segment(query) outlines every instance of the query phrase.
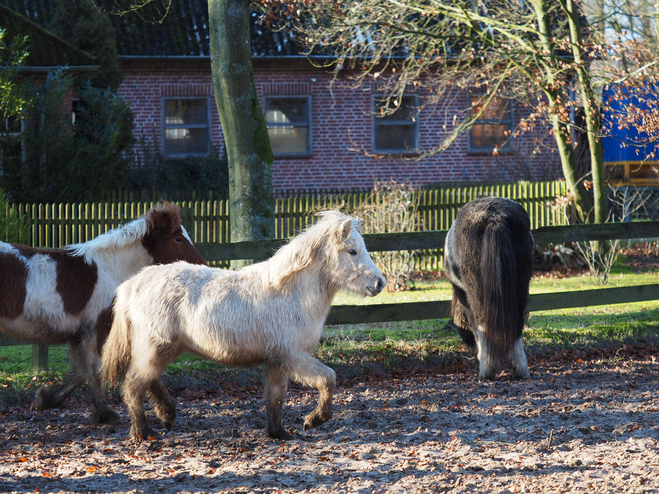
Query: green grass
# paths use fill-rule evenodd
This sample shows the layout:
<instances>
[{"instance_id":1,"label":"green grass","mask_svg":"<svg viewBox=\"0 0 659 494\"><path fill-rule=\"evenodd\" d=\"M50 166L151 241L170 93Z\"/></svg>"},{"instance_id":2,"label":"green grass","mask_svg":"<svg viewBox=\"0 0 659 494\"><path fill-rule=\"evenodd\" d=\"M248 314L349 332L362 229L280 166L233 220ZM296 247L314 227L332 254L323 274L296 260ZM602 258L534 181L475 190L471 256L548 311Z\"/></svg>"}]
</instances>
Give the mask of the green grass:
<instances>
[{"instance_id":1,"label":"green grass","mask_svg":"<svg viewBox=\"0 0 659 494\"><path fill-rule=\"evenodd\" d=\"M465 352L455 331L447 325L448 320L428 320L334 326L327 327L316 354L322 361L334 367L341 375L358 378L368 373L432 365L443 362L450 362L461 356L474 357ZM537 312L530 314L525 335L525 346L530 355L580 348L597 347L643 342L656 343L659 339L659 300L639 303ZM31 372L31 346L26 346L0 347L0 398L6 401L24 401L42 384L61 381L68 371L68 358L65 346L51 347L49 353L50 370L43 372ZM165 381L174 388L188 387L239 386L260 381L261 369L229 369L199 357L184 354L167 368ZM435 300L447 300L451 298L451 286L446 280L416 282L412 290L394 293L386 292L374 298L362 298L341 292L335 299L334 304L380 304ZM583 290L601 287L594 278L585 275L568 278L533 278L530 293ZM608 287L619 287L659 283L659 271L636 273L627 264L628 260L622 256L612 271Z\"/></svg>"}]
</instances>

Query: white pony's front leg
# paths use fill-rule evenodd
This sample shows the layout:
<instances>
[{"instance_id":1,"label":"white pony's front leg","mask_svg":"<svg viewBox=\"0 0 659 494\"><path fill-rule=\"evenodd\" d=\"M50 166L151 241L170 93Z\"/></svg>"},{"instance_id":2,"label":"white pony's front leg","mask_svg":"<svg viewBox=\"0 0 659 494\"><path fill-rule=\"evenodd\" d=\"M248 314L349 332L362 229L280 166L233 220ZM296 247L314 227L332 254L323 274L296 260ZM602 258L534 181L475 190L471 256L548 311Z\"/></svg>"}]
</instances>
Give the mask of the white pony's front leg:
<instances>
[{"instance_id":1,"label":"white pony's front leg","mask_svg":"<svg viewBox=\"0 0 659 494\"><path fill-rule=\"evenodd\" d=\"M268 418L267 434L272 438L285 440L293 437L283 428L282 421L282 411L284 399L288 388L288 377L285 371L280 365L272 364L268 364L266 368L265 379L265 387Z\"/></svg>"},{"instance_id":2,"label":"white pony's front leg","mask_svg":"<svg viewBox=\"0 0 659 494\"><path fill-rule=\"evenodd\" d=\"M336 375L333 369L326 366L310 355L305 353L297 353L289 356L289 360L284 363L290 379L303 385L315 388L319 391L319 402L317 408L305 418L304 429L305 430L317 427L332 418L332 401L333 395L336 385Z\"/></svg>"}]
</instances>

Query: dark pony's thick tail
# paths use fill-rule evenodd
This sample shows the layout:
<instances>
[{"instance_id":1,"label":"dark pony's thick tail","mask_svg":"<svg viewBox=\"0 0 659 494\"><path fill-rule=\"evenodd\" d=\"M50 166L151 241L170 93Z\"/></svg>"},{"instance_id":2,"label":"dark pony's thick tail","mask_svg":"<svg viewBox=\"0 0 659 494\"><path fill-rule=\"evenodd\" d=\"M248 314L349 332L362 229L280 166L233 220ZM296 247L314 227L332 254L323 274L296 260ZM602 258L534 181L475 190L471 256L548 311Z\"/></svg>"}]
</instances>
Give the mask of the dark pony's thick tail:
<instances>
[{"instance_id":1,"label":"dark pony's thick tail","mask_svg":"<svg viewBox=\"0 0 659 494\"><path fill-rule=\"evenodd\" d=\"M482 318L487 339L493 344L495 352L501 353L510 348L522 335L525 317L524 313L528 297L528 282L530 278L526 264L529 250L528 243L532 241L530 235L522 230L522 234L529 238L516 238L507 221L495 221L486 227L483 237L481 257Z\"/></svg>"}]
</instances>

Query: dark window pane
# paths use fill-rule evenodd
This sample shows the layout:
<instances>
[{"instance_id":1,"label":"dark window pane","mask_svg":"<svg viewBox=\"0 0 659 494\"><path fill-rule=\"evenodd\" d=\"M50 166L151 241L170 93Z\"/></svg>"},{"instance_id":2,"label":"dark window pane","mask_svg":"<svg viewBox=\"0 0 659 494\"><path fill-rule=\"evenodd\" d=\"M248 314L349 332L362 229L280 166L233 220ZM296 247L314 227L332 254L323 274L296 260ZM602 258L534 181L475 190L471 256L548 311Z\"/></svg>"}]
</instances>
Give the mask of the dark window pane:
<instances>
[{"instance_id":1,"label":"dark window pane","mask_svg":"<svg viewBox=\"0 0 659 494\"><path fill-rule=\"evenodd\" d=\"M510 112L507 111L508 101L504 99L495 97L490 103L480 117L480 120L493 120L498 121L505 120L510 118ZM472 105L471 112L471 117L476 117L481 109L482 105L486 103L487 98L482 96L471 96L470 99Z\"/></svg>"},{"instance_id":2,"label":"dark window pane","mask_svg":"<svg viewBox=\"0 0 659 494\"><path fill-rule=\"evenodd\" d=\"M267 97L265 117L274 154L302 154L310 152L310 106L308 97Z\"/></svg>"},{"instance_id":3,"label":"dark window pane","mask_svg":"<svg viewBox=\"0 0 659 494\"><path fill-rule=\"evenodd\" d=\"M621 180L625 178L625 170L624 166L618 165L614 166L608 166L605 168L606 174L606 180Z\"/></svg>"},{"instance_id":4,"label":"dark window pane","mask_svg":"<svg viewBox=\"0 0 659 494\"><path fill-rule=\"evenodd\" d=\"M380 125L375 127L375 149L383 151L412 151L417 149L417 145L416 138L417 134L415 125Z\"/></svg>"},{"instance_id":5,"label":"dark window pane","mask_svg":"<svg viewBox=\"0 0 659 494\"><path fill-rule=\"evenodd\" d=\"M471 144L472 149L492 149L495 147L501 148L508 141L510 128L508 125L482 124L477 124L472 127L470 134Z\"/></svg>"},{"instance_id":6,"label":"dark window pane","mask_svg":"<svg viewBox=\"0 0 659 494\"><path fill-rule=\"evenodd\" d=\"M268 131L271 142L273 153L283 154L286 153L305 153L309 151L308 140L308 128L304 127L270 127Z\"/></svg>"},{"instance_id":7,"label":"dark window pane","mask_svg":"<svg viewBox=\"0 0 659 494\"><path fill-rule=\"evenodd\" d=\"M657 166L644 165L642 166L631 166L630 171L630 179L652 179L656 180L659 175L659 171Z\"/></svg>"},{"instance_id":8,"label":"dark window pane","mask_svg":"<svg viewBox=\"0 0 659 494\"><path fill-rule=\"evenodd\" d=\"M165 125L203 124L207 123L207 99L182 99L180 100L165 100Z\"/></svg>"},{"instance_id":9,"label":"dark window pane","mask_svg":"<svg viewBox=\"0 0 659 494\"><path fill-rule=\"evenodd\" d=\"M306 123L308 122L307 98L270 98L267 101L266 120L267 124Z\"/></svg>"},{"instance_id":10,"label":"dark window pane","mask_svg":"<svg viewBox=\"0 0 659 494\"><path fill-rule=\"evenodd\" d=\"M170 155L173 154L202 154L207 152L207 128L177 128L175 129L166 129L165 134L165 153Z\"/></svg>"},{"instance_id":11,"label":"dark window pane","mask_svg":"<svg viewBox=\"0 0 659 494\"><path fill-rule=\"evenodd\" d=\"M387 100L376 100L376 110L375 115L377 119L388 121L400 121L402 120L413 121L416 115L416 99L413 97L403 97L399 106L393 113L386 113L387 104ZM393 101L388 104L390 109L396 108Z\"/></svg>"}]
</instances>

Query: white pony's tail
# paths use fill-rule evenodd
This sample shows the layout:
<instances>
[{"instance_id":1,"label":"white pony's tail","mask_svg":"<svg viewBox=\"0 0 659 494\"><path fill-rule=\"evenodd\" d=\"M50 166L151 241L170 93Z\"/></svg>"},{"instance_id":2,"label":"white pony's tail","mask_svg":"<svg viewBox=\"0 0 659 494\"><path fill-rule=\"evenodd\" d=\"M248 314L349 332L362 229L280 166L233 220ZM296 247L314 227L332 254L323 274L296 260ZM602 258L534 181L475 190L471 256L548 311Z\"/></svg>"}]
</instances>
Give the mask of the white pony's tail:
<instances>
[{"instance_id":1,"label":"white pony's tail","mask_svg":"<svg viewBox=\"0 0 659 494\"><path fill-rule=\"evenodd\" d=\"M113 311L113 323L108 337L103 347L102 354L102 376L103 380L114 386L117 382L126 372L131 361L132 354L131 349L131 325L126 311L126 307L122 304L120 294L122 289L119 289L117 297L115 300Z\"/></svg>"}]
</instances>

